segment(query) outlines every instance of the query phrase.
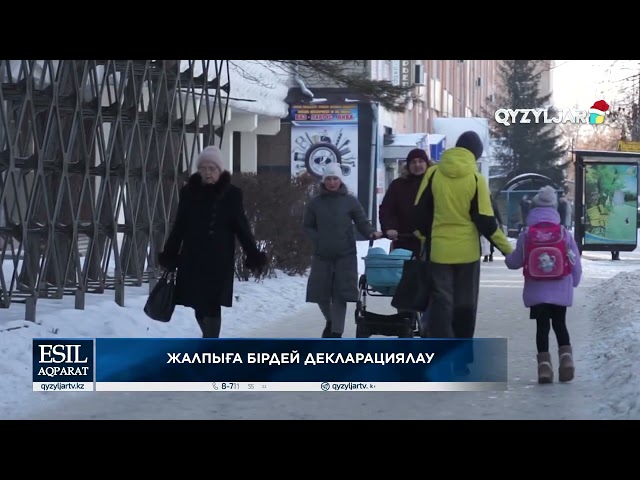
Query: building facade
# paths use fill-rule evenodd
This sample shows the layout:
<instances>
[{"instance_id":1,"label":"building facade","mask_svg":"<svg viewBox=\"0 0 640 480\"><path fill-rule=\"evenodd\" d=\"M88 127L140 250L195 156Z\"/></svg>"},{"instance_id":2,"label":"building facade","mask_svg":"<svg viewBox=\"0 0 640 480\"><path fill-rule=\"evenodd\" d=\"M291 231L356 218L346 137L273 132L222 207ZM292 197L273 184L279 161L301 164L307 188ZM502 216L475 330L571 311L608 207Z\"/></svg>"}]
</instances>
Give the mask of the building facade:
<instances>
[{"instance_id":1,"label":"building facade","mask_svg":"<svg viewBox=\"0 0 640 480\"><path fill-rule=\"evenodd\" d=\"M230 84L232 89L229 100L229 111L221 148L230 172L258 173L259 153L269 142L262 141L266 137L277 135L281 128L281 120L288 115L289 107L286 100L291 83L291 76L274 66L263 62L251 60L229 60L229 68Z\"/></svg>"},{"instance_id":2,"label":"building facade","mask_svg":"<svg viewBox=\"0 0 640 480\"><path fill-rule=\"evenodd\" d=\"M497 60L371 60L371 77L380 80L387 80L404 85L415 85L413 99L405 113L394 113L388 112L384 114L385 127L393 133L415 133L420 132L431 133L434 129L434 119L444 117L483 117L487 100L495 93Z\"/></svg>"},{"instance_id":3,"label":"building facade","mask_svg":"<svg viewBox=\"0 0 640 480\"><path fill-rule=\"evenodd\" d=\"M323 164L334 160L341 164L345 181L373 219L386 185L381 170L385 135L400 133L431 133L436 118L481 116L484 100L493 93L495 61L421 60L371 60L355 63L352 71L414 87L412 100L406 113L390 113L357 92L305 76L305 80L271 62L239 60L0 60L0 249L4 266L0 273L0 309L16 302L26 304L26 318L34 320L37 299L76 295L76 306L83 309L85 293L115 290L115 300L123 305L125 285L140 285L152 278L157 256L176 210L179 186L194 171L197 155L206 145L220 145L228 169L233 172L275 172L294 176L304 174L320 178Z\"/></svg>"},{"instance_id":4,"label":"building facade","mask_svg":"<svg viewBox=\"0 0 640 480\"><path fill-rule=\"evenodd\" d=\"M349 187L357 196L372 218L376 216L377 207L390 181L398 175L400 162L387 158L389 143L396 134L416 134L403 137L394 147L398 152L419 146L430 151L427 136L434 133L434 123L437 118L472 117L483 116L485 103L494 92L496 60L368 60L355 62L349 66L353 73L361 73L374 80L386 80L398 85L413 86L411 98L405 113L390 112L354 91L333 85L325 79L310 75L294 76L288 99L291 114L282 121L281 131L276 135L259 140L258 157L258 171L290 172L292 176L309 174L320 178L322 162L334 160L344 164L345 180ZM408 140L412 145L404 145ZM399 152L399 157L407 155Z\"/></svg>"},{"instance_id":5,"label":"building facade","mask_svg":"<svg viewBox=\"0 0 640 480\"><path fill-rule=\"evenodd\" d=\"M287 116L288 79L255 62L223 60L0 60L0 261L0 308L7 308L13 303L25 303L25 319L35 320L37 300L41 298L59 299L74 294L77 308L83 308L85 293L101 293L114 289L116 302L124 305L124 287L153 280L157 258L176 211L180 186L195 170L195 160L203 147L214 144L221 147L229 170L257 171L260 138L279 133L281 118Z\"/></svg>"}]
</instances>

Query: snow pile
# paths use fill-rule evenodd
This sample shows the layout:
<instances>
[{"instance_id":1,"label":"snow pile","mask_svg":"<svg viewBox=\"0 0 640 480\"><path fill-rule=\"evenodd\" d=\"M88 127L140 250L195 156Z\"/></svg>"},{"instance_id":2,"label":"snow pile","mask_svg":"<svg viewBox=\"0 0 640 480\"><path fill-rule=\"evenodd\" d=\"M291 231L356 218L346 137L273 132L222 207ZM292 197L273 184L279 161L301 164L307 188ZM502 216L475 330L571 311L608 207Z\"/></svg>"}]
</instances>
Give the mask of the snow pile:
<instances>
[{"instance_id":1,"label":"snow pile","mask_svg":"<svg viewBox=\"0 0 640 480\"><path fill-rule=\"evenodd\" d=\"M32 390L32 338L107 338L111 337L148 338L192 338L201 336L191 308L177 307L171 321L167 324L150 320L142 311L149 292L149 287L146 283L143 287L125 287L125 307L120 307L115 303L112 290L102 294L86 294L86 310L75 310L73 295L59 300L40 299L37 304L37 323L24 321L24 304L13 304L0 315L0 359L0 392L12 392L0 397L0 418L10 418L13 411L24 411L25 405L50 402L60 397L55 393L39 392L34 394ZM290 276L279 272L277 277L261 281L235 282L233 308L223 308L223 316L221 336L229 338L256 337L255 331L264 331L265 326L276 324L283 318L310 307L305 301L307 276ZM361 241L357 243L360 273L364 273L364 262L361 258L367 255L369 241ZM375 246L389 249L389 240L382 239L375 242ZM9 275L9 264L5 262L5 276Z\"/></svg>"},{"instance_id":2,"label":"snow pile","mask_svg":"<svg viewBox=\"0 0 640 480\"><path fill-rule=\"evenodd\" d=\"M590 336L592 343L591 356L594 387L617 393L607 397L607 404L602 406L603 410L609 410L611 415L618 418L640 418L640 321L638 313L640 309L640 270L630 272L623 272L610 279L606 280L592 288L591 303L591 311L592 331Z\"/></svg>"},{"instance_id":3,"label":"snow pile","mask_svg":"<svg viewBox=\"0 0 640 480\"><path fill-rule=\"evenodd\" d=\"M12 304L10 308L0 310L0 391L6 393L0 396L0 418L10 418L11 413L25 408L28 403L53 401L57 395L44 392L32 393L32 338L101 338L120 337L143 338L192 338L202 336L190 308L177 307L170 323L162 323L149 319L142 310L149 294L149 285L140 287L127 287L125 291L125 307L116 305L112 292L86 295L86 310L75 310L73 296L57 300L42 299L37 302L37 323L24 321L24 304ZM306 309L305 296L307 278L279 273L278 277L261 281L236 282L234 288L234 304L232 308L223 308L222 337L254 337L253 332L288 315Z\"/></svg>"},{"instance_id":4,"label":"snow pile","mask_svg":"<svg viewBox=\"0 0 640 480\"><path fill-rule=\"evenodd\" d=\"M263 62L255 60L229 60L229 68L231 80L231 87L230 96L234 99L229 101L229 106L239 110L272 117L283 118L288 115L289 107L285 100L288 94L290 76L276 66L267 66ZM252 100L248 102L243 100Z\"/></svg>"},{"instance_id":5,"label":"snow pile","mask_svg":"<svg viewBox=\"0 0 640 480\"><path fill-rule=\"evenodd\" d=\"M225 84L230 79L229 106L236 110L272 117L283 118L287 116L289 107L285 101L289 90L290 76L285 69L279 69L278 64L268 65L264 61L254 60L228 60L229 76L225 65L221 72L221 83ZM216 74L216 63L221 60L180 60L180 71L183 72L192 66L194 77L202 75L204 68L203 62L208 62L208 81L213 80Z\"/></svg>"}]
</instances>

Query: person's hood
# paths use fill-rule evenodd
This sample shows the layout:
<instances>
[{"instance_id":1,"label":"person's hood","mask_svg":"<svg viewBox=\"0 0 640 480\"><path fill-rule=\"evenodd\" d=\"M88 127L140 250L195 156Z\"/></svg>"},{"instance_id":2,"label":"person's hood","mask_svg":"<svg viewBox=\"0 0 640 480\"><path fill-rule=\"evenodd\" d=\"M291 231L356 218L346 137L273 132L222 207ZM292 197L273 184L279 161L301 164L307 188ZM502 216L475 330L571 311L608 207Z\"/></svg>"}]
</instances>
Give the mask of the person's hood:
<instances>
[{"instance_id":1,"label":"person's hood","mask_svg":"<svg viewBox=\"0 0 640 480\"><path fill-rule=\"evenodd\" d=\"M550 207L536 207L531 209L527 217L527 225L533 225L537 223L543 222L547 222L557 224L561 224L559 212L555 209Z\"/></svg>"},{"instance_id":2,"label":"person's hood","mask_svg":"<svg viewBox=\"0 0 640 480\"><path fill-rule=\"evenodd\" d=\"M444 151L437 168L444 175L451 178L459 178L473 175L478 172L478 169L475 157L472 152L464 148L454 147Z\"/></svg>"}]
</instances>

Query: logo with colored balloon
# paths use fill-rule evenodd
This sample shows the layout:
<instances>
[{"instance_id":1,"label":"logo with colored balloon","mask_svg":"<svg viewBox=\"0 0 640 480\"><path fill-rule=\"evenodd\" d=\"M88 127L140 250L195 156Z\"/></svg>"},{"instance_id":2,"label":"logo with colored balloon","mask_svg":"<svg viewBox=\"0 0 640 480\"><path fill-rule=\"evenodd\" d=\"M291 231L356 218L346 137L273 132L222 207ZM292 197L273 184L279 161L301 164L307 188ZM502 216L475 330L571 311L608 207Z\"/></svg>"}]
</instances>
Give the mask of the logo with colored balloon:
<instances>
[{"instance_id":1,"label":"logo with colored balloon","mask_svg":"<svg viewBox=\"0 0 640 480\"><path fill-rule=\"evenodd\" d=\"M600 100L595 102L589 110L589 124L594 125L598 125L604 123L606 113L610 107L604 100Z\"/></svg>"}]
</instances>

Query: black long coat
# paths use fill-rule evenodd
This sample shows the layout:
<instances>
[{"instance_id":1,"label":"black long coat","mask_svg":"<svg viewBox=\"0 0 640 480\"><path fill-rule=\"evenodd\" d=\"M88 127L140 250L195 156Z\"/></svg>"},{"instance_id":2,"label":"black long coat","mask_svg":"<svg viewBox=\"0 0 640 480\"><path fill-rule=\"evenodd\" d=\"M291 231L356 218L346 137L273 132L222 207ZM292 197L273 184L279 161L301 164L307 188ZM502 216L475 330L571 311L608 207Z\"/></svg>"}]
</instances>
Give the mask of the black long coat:
<instances>
[{"instance_id":1,"label":"black long coat","mask_svg":"<svg viewBox=\"0 0 640 480\"><path fill-rule=\"evenodd\" d=\"M196 173L190 177L188 183L180 190L178 210L173 228L164 248L164 253L177 259L177 270L175 304L210 311L218 306L232 307L235 261L235 242L236 236L247 256L254 256L259 252L244 210L242 193L241 189L231 184L231 175L224 171L214 185L203 185L200 175Z\"/></svg>"}]
</instances>

